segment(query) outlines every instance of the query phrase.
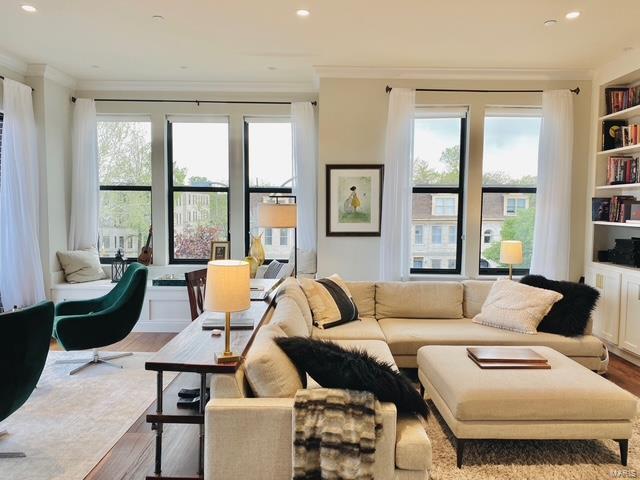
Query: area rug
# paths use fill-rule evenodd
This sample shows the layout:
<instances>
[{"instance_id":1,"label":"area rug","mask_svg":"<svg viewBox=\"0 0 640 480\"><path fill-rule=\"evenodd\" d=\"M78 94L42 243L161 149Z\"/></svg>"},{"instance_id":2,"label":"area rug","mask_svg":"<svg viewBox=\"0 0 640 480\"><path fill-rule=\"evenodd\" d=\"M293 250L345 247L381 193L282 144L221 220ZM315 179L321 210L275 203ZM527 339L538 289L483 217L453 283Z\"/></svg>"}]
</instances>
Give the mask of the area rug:
<instances>
[{"instance_id":1,"label":"area rug","mask_svg":"<svg viewBox=\"0 0 640 480\"><path fill-rule=\"evenodd\" d=\"M87 352L65 352L51 351L38 386L24 406L0 424L0 429L7 429L10 435L0 438L0 452L21 451L26 453L27 457L18 459L0 459L0 480L82 480L155 399L156 379L155 372L144 370L144 364L152 353L139 353L113 361L125 367L121 370L105 365L92 366L72 376L67 373L77 365L53 364L57 359L86 358ZM164 374L166 386L176 375Z\"/></svg>"},{"instance_id":2,"label":"area rug","mask_svg":"<svg viewBox=\"0 0 640 480\"><path fill-rule=\"evenodd\" d=\"M632 437L629 444L628 466L624 467L620 464L618 443L612 440L568 441L468 441L465 447L462 470L456 467L455 441L449 429L433 404L429 402L431 413L427 426L427 432L432 444L433 458L431 478L435 480L594 480L620 478L640 478L640 419L636 418Z\"/></svg>"}]
</instances>

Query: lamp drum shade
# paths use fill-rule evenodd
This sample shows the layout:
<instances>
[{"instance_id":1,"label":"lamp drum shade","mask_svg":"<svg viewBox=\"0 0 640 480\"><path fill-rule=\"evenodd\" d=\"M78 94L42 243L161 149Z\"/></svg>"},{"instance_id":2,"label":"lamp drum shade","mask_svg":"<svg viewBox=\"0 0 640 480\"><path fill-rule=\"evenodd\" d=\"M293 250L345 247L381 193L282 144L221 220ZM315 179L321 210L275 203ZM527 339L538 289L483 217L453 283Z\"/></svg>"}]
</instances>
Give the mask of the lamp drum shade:
<instances>
[{"instance_id":1,"label":"lamp drum shade","mask_svg":"<svg viewBox=\"0 0 640 480\"><path fill-rule=\"evenodd\" d=\"M258 203L258 226L262 227L283 228L297 228L297 204L273 203Z\"/></svg>"},{"instance_id":2,"label":"lamp drum shade","mask_svg":"<svg viewBox=\"0 0 640 480\"><path fill-rule=\"evenodd\" d=\"M250 307L250 268L248 262L236 260L219 260L208 262L207 271L206 287L204 303L204 310L216 312L236 312L246 310Z\"/></svg>"},{"instance_id":3,"label":"lamp drum shade","mask_svg":"<svg viewBox=\"0 0 640 480\"><path fill-rule=\"evenodd\" d=\"M501 241L500 250L500 263L504 264L515 265L520 265L523 261L523 250L521 241L511 240Z\"/></svg>"}]
</instances>

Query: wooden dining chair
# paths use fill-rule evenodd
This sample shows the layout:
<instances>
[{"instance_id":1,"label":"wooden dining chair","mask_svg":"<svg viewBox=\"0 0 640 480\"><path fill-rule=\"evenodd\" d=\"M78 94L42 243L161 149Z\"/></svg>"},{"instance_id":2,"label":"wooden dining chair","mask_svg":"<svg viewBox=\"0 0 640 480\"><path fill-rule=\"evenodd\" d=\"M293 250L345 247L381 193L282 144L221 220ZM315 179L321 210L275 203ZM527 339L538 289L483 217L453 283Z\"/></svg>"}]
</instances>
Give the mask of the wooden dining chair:
<instances>
[{"instance_id":1,"label":"wooden dining chair","mask_svg":"<svg viewBox=\"0 0 640 480\"><path fill-rule=\"evenodd\" d=\"M206 285L207 268L185 273L185 277L187 286L192 321L196 319L205 310L203 309Z\"/></svg>"}]
</instances>

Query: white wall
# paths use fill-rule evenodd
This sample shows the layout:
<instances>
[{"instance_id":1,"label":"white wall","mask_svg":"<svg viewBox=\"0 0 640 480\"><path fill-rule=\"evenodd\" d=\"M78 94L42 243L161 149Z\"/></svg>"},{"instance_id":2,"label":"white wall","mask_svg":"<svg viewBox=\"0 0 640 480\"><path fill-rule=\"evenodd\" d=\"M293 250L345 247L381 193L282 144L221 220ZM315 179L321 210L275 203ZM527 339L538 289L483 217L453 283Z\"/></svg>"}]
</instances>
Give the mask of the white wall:
<instances>
[{"instance_id":1,"label":"white wall","mask_svg":"<svg viewBox=\"0 0 640 480\"><path fill-rule=\"evenodd\" d=\"M379 237L326 237L326 192L325 165L333 164L384 163L384 148L388 95L385 91L386 85L415 88L520 89L552 89L581 87L581 94L575 98L574 116L575 120L572 198L571 205L558 208L571 208L572 245L570 263L571 279L577 280L583 273L584 235L585 220L584 216L587 169L585 161L589 144L589 116L591 100L591 81L547 81L413 80L321 78L319 94L319 169L318 202L318 275L326 275L337 272L349 279L373 280L378 278ZM481 188L485 106L528 105L541 105L541 94L497 94L417 92L417 104L430 105L469 105L469 125L468 163L466 171L466 203L464 228L463 277L478 277L478 263L480 244Z\"/></svg>"}]
</instances>

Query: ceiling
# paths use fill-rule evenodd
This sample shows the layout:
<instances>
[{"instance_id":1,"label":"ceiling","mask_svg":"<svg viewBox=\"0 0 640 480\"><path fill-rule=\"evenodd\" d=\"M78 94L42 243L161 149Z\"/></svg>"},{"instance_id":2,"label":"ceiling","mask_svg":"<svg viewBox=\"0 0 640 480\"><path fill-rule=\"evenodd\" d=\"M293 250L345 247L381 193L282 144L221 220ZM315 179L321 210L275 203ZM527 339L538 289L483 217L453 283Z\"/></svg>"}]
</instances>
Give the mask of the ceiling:
<instances>
[{"instance_id":1,"label":"ceiling","mask_svg":"<svg viewBox=\"0 0 640 480\"><path fill-rule=\"evenodd\" d=\"M0 49L27 63L48 64L78 80L225 82L312 82L316 65L386 67L538 69L591 69L622 53L624 48L640 47L637 20L640 16L640 0L458 0L179 0L1 0L0 5ZM28 14L19 7L26 2L38 8L37 13ZM583 14L571 22L563 16L574 9ZM300 8L310 9L311 15L302 19L294 13ZM559 21L554 27L544 27L543 21L554 18ZM153 20L152 15L162 15L165 20Z\"/></svg>"}]
</instances>

